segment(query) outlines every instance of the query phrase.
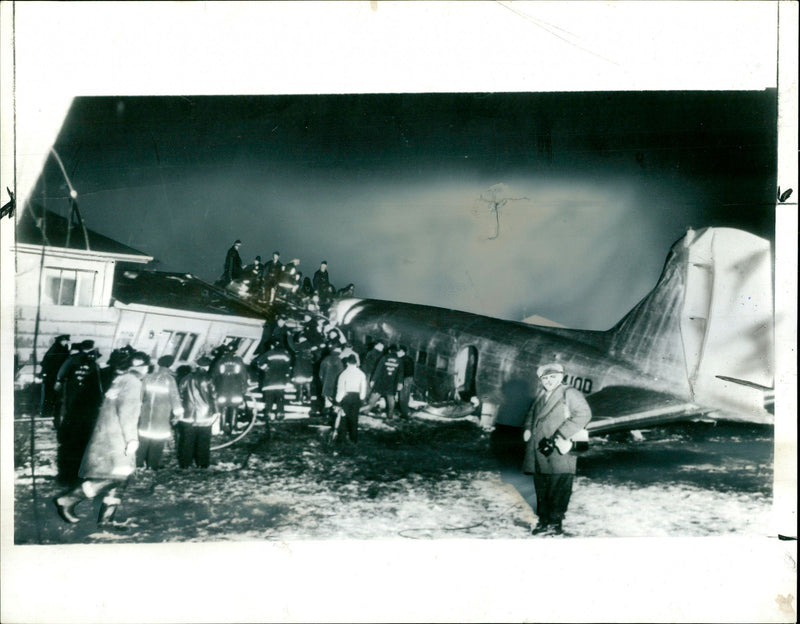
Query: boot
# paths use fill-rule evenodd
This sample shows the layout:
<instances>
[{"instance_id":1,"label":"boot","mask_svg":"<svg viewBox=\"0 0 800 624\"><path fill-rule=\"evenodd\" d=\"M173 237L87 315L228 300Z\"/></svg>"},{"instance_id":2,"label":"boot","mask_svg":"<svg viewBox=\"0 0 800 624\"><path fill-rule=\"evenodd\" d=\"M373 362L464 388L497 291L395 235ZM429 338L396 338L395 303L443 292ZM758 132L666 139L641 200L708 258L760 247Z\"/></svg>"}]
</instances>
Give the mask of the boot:
<instances>
[{"instance_id":1,"label":"boot","mask_svg":"<svg viewBox=\"0 0 800 624\"><path fill-rule=\"evenodd\" d=\"M539 522L536 527L532 529L531 534L534 535L540 535L549 531L550 527L551 528L549 524L543 522Z\"/></svg>"},{"instance_id":2,"label":"boot","mask_svg":"<svg viewBox=\"0 0 800 624\"><path fill-rule=\"evenodd\" d=\"M106 497L104 498L99 511L97 525L102 528L110 528L116 531L127 531L126 523L116 521L114 518L118 506L121 501L117 498Z\"/></svg>"},{"instance_id":3,"label":"boot","mask_svg":"<svg viewBox=\"0 0 800 624\"><path fill-rule=\"evenodd\" d=\"M53 502L60 517L66 522L72 524L78 523L81 519L73 513L77 504L84 500L85 496L80 488L76 489L65 495L55 498Z\"/></svg>"}]
</instances>

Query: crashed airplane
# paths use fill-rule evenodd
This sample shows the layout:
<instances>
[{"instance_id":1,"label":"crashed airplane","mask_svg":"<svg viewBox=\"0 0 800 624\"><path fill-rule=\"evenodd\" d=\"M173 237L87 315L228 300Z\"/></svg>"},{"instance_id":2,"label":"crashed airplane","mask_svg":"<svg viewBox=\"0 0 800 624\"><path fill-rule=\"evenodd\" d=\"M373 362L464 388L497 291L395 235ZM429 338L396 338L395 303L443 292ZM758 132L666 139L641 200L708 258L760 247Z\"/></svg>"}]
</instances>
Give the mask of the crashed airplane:
<instances>
[{"instance_id":1,"label":"crashed airplane","mask_svg":"<svg viewBox=\"0 0 800 624\"><path fill-rule=\"evenodd\" d=\"M530 325L428 306L364 299L345 299L336 303L331 316L354 345L380 340L407 345L416 363L415 385L432 401L452 397L481 411L481 421L500 427L520 427L537 388L534 372L539 365L556 359L565 366L565 382L583 392L594 413L588 428L591 434L636 429L699 417L772 424L773 376L773 312L771 280L771 252L769 242L745 232L726 228L691 230L672 246L656 287L618 323L607 331L588 331Z\"/></svg>"}]
</instances>

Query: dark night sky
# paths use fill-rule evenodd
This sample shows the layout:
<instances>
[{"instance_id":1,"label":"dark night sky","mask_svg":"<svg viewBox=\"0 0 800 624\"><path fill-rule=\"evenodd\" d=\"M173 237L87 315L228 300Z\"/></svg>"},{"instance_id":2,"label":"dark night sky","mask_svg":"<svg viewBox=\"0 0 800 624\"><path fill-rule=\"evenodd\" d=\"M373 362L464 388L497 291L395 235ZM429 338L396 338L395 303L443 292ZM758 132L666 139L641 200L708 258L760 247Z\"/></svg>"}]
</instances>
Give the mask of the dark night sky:
<instances>
[{"instance_id":1,"label":"dark night sky","mask_svg":"<svg viewBox=\"0 0 800 624\"><path fill-rule=\"evenodd\" d=\"M283 260L301 258L300 270L309 275L327 258L334 284L356 283L356 295L438 305L515 319L535 313L572 327L608 329L654 285L669 247L688 227L733 226L773 240L776 157L776 93L766 92L652 92L171 97L76 98L56 142L88 227L157 257L160 269L186 271L211 281L219 277L226 249L239 237L245 262L280 249ZM51 157L32 199L67 216L67 186ZM500 234L495 239L495 217L480 196L496 183L504 185L499 197L515 198L499 209Z\"/></svg>"}]
</instances>

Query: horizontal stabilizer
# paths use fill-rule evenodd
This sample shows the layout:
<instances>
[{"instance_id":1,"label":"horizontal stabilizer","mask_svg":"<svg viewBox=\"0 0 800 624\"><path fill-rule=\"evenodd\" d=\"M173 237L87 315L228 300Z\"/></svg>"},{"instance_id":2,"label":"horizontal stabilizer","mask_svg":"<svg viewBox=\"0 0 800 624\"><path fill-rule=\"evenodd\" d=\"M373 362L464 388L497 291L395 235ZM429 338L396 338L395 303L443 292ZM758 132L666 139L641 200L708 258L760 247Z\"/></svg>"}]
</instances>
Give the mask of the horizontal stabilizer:
<instances>
[{"instance_id":1,"label":"horizontal stabilizer","mask_svg":"<svg viewBox=\"0 0 800 624\"><path fill-rule=\"evenodd\" d=\"M588 396L587 400L592 410L592 420L586 427L592 435L617 431L636 429L690 419L707 411L693 403L687 402L671 395L642 388L623 386L610 386L595 394Z\"/></svg>"}]
</instances>

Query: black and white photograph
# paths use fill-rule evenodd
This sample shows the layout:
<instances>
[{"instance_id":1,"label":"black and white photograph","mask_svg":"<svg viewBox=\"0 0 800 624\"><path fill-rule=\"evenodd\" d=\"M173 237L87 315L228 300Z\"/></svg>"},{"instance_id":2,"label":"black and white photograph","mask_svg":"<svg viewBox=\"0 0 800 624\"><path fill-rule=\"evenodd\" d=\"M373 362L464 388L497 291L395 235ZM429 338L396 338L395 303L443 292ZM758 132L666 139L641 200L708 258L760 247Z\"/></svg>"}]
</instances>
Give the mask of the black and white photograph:
<instances>
[{"instance_id":1,"label":"black and white photograph","mask_svg":"<svg viewBox=\"0 0 800 624\"><path fill-rule=\"evenodd\" d=\"M648 562L648 593L705 547L731 558L738 546L755 562L788 560L797 532L783 522L787 491L785 451L796 447L796 397L785 391L787 340L795 340L796 309L787 309L786 228L796 224L796 173L781 163L785 103L776 71L778 3L721 3L705 15L731 15L738 27L771 34L761 58L774 59L763 85L751 76L724 89L709 76L690 88L569 83L561 75L544 87L466 81L463 86L359 87L283 89L261 76L252 87L234 79L244 67L216 66L215 91L168 74L151 89L112 80L54 96L47 125L15 108L32 99L23 89L41 56L14 39L19 99L2 116L14 131L13 158L3 171L3 545L23 559L39 552L42 566L76 553L87 568L99 552L110 575L117 555L133 561L126 573L151 586L175 563L208 581L210 610L126 611L83 604L87 620L226 621L444 621L617 619L605 601L601 610L507 605L503 591L521 591L525 579L502 580L534 566L540 583L568 576L566 559L589 555L608 578L631 567L613 558ZM288 596L305 601L304 578L320 585L352 565L363 579L369 560L405 595L420 583L421 568L457 551L458 577L425 584L425 600L457 596L465 578L492 597L485 611L427 605L383 607L384 584L360 605L290 609L287 597L265 608L253 593L260 572L253 553L262 552L272 580L296 579ZM383 11L433 30L428 18L461 16L454 3L333 3L230 3L144 4L144 13L168 23L191 16L214 41L230 40L249 17L310 20L321 14L366 26ZM627 59L588 36L587 15L569 25L584 3L480 2L463 11L510 46L517 27L544 40L565 58L618 72ZM793 569L780 567L761 578L775 582L775 601L755 604L744 618L786 622L794 618ZM620 620L679 621L735 617L699 600L700 610L633 608L616 612ZM50 4L11 5L15 36L26 32ZM487 555L514 561L505 573L477 560ZM497 70L523 73L534 60L518 57ZM53 621L53 612L28 609L20 621ZM169 67L180 45L162 41L161 62ZM312 75L325 74L324 46L318 47ZM284 563L297 554L286 579L269 562ZM62 2L61 18L89 14ZM225 595L244 586L247 599ZM688 3L665 3L686 14ZM254 73L259 60L240 59ZM217 21L227 36L210 34ZM131 16L126 2L116 16Z\"/></svg>"}]
</instances>

